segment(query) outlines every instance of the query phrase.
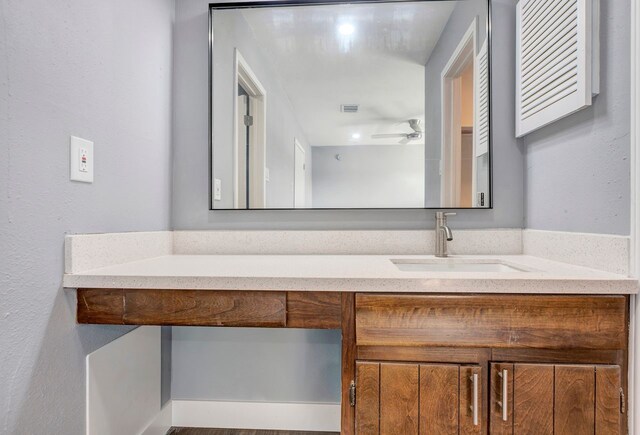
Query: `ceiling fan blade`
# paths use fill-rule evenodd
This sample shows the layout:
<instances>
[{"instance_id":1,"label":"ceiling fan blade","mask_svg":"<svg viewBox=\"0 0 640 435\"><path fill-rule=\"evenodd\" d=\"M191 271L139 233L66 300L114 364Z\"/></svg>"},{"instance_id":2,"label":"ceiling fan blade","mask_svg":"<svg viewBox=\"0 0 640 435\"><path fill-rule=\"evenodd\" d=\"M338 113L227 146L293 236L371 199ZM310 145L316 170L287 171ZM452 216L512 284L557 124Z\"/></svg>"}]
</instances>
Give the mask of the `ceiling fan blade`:
<instances>
[{"instance_id":1,"label":"ceiling fan blade","mask_svg":"<svg viewBox=\"0 0 640 435\"><path fill-rule=\"evenodd\" d=\"M422 133L423 131L421 123L422 122L418 119L411 119L408 121L411 128L417 133Z\"/></svg>"},{"instance_id":2,"label":"ceiling fan blade","mask_svg":"<svg viewBox=\"0 0 640 435\"><path fill-rule=\"evenodd\" d=\"M371 136L371 137L375 139L394 138L405 138L408 136L407 135L403 133L400 133L396 134L375 134Z\"/></svg>"}]
</instances>

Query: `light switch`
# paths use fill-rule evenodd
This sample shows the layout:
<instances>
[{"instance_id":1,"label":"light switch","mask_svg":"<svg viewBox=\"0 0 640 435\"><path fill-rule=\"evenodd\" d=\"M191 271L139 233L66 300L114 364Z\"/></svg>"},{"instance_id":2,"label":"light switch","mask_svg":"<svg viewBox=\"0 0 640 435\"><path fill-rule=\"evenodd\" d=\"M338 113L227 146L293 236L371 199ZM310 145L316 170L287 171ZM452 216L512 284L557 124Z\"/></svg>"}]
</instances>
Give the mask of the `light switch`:
<instances>
[{"instance_id":1,"label":"light switch","mask_svg":"<svg viewBox=\"0 0 640 435\"><path fill-rule=\"evenodd\" d=\"M214 200L217 201L221 201L222 197L222 194L221 179L214 179Z\"/></svg>"},{"instance_id":2,"label":"light switch","mask_svg":"<svg viewBox=\"0 0 640 435\"><path fill-rule=\"evenodd\" d=\"M71 136L70 141L70 178L72 181L76 181L88 183L93 183L94 175L93 176L94 160L94 146L93 142L83 139L77 137Z\"/></svg>"}]
</instances>

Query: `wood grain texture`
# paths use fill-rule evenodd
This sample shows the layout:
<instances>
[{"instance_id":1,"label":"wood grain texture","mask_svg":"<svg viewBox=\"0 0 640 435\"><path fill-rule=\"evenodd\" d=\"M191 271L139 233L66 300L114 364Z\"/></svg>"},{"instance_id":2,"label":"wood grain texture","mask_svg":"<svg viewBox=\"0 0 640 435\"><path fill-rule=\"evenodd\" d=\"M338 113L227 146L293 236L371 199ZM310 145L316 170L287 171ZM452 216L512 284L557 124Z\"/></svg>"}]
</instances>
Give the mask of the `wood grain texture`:
<instances>
[{"instance_id":1,"label":"wood grain texture","mask_svg":"<svg viewBox=\"0 0 640 435\"><path fill-rule=\"evenodd\" d=\"M564 365L555 367L554 430L554 435L594 435L595 419L594 413L595 405L595 370L593 366L576 366Z\"/></svg>"},{"instance_id":2,"label":"wood grain texture","mask_svg":"<svg viewBox=\"0 0 640 435\"><path fill-rule=\"evenodd\" d=\"M451 363L477 363L491 359L491 349L471 348L426 347L408 346L358 346L357 351L358 359L368 360L387 361L426 362Z\"/></svg>"},{"instance_id":3,"label":"wood grain texture","mask_svg":"<svg viewBox=\"0 0 640 435\"><path fill-rule=\"evenodd\" d=\"M287 292L287 327L294 328L323 329L341 329L341 294L336 292Z\"/></svg>"},{"instance_id":4,"label":"wood grain texture","mask_svg":"<svg viewBox=\"0 0 640 435\"><path fill-rule=\"evenodd\" d=\"M514 368L513 364L503 363L498 363L490 365L490 397L489 402L491 435L513 435L513 384ZM506 399L507 417L506 422L503 418L503 408L505 401L505 397L503 396L504 374L506 369L506 387L507 395Z\"/></svg>"},{"instance_id":5,"label":"wood grain texture","mask_svg":"<svg viewBox=\"0 0 640 435\"><path fill-rule=\"evenodd\" d=\"M420 394L419 425L420 435L458 435L459 389L459 365L420 365Z\"/></svg>"},{"instance_id":6,"label":"wood grain texture","mask_svg":"<svg viewBox=\"0 0 640 435\"><path fill-rule=\"evenodd\" d=\"M514 434L523 435L553 435L554 425L553 417L554 395L554 365L515 364L514 369L513 403L514 423Z\"/></svg>"},{"instance_id":7,"label":"wood grain texture","mask_svg":"<svg viewBox=\"0 0 640 435\"><path fill-rule=\"evenodd\" d=\"M491 360L497 362L549 363L569 363L574 364L578 363L591 364L617 364L622 357L624 351L620 350L603 350L581 349L509 349L501 348L492 350Z\"/></svg>"},{"instance_id":8,"label":"wood grain texture","mask_svg":"<svg viewBox=\"0 0 640 435\"><path fill-rule=\"evenodd\" d=\"M380 435L380 363L358 362L356 364L356 433L359 435Z\"/></svg>"},{"instance_id":9,"label":"wood grain texture","mask_svg":"<svg viewBox=\"0 0 640 435\"><path fill-rule=\"evenodd\" d=\"M624 349L626 345L625 338L625 314L626 300L624 296L470 295L389 295L357 294L356 299L356 333L358 345L385 345L463 347L522 348L580 349Z\"/></svg>"},{"instance_id":10,"label":"wood grain texture","mask_svg":"<svg viewBox=\"0 0 640 435\"><path fill-rule=\"evenodd\" d=\"M380 435L387 435L400 434L407 435L418 435L419 395L419 366L415 364L401 364L383 363L380 367Z\"/></svg>"},{"instance_id":11,"label":"wood grain texture","mask_svg":"<svg viewBox=\"0 0 640 435\"><path fill-rule=\"evenodd\" d=\"M282 292L241 291L157 290L125 290L125 307L124 318L125 324L138 325L210 326L259 327L284 327L286 323L286 294Z\"/></svg>"},{"instance_id":12,"label":"wood grain texture","mask_svg":"<svg viewBox=\"0 0 640 435\"><path fill-rule=\"evenodd\" d=\"M622 415L620 411L621 370L619 366L596 366L596 385L595 389L596 393L595 412L595 435L620 435L622 432Z\"/></svg>"},{"instance_id":13,"label":"wood grain texture","mask_svg":"<svg viewBox=\"0 0 640 435\"><path fill-rule=\"evenodd\" d=\"M341 435L353 435L355 432L355 407L350 406L349 393L350 383L355 380L356 361L355 326L355 295L352 293L341 293L341 322L342 336L341 359L342 368L341 379Z\"/></svg>"},{"instance_id":14,"label":"wood grain texture","mask_svg":"<svg viewBox=\"0 0 640 435\"><path fill-rule=\"evenodd\" d=\"M460 366L459 393L460 397L459 402L459 435L475 435L482 434L483 430L485 417L483 410L483 387L482 389L483 379L481 367L471 366ZM473 384L471 380L473 374L478 374L478 425L474 425L473 418Z\"/></svg>"},{"instance_id":15,"label":"wood grain texture","mask_svg":"<svg viewBox=\"0 0 640 435\"><path fill-rule=\"evenodd\" d=\"M77 322L83 324L124 324L123 316L124 312L124 291L121 289L77 289Z\"/></svg>"}]
</instances>

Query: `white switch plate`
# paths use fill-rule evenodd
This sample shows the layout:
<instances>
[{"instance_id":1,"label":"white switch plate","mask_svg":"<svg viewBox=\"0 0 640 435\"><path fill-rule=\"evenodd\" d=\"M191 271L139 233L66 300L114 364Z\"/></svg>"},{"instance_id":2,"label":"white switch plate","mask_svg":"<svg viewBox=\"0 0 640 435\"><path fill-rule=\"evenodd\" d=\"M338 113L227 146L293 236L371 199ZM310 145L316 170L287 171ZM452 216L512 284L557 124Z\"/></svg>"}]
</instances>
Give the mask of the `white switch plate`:
<instances>
[{"instance_id":1,"label":"white switch plate","mask_svg":"<svg viewBox=\"0 0 640 435\"><path fill-rule=\"evenodd\" d=\"M72 181L76 181L88 183L93 183L94 179L94 146L93 142L83 139L77 137L71 136L70 141L70 178Z\"/></svg>"},{"instance_id":2,"label":"white switch plate","mask_svg":"<svg viewBox=\"0 0 640 435\"><path fill-rule=\"evenodd\" d=\"M270 181L270 173L269 168L266 168L265 166L265 181L268 182Z\"/></svg>"},{"instance_id":3,"label":"white switch plate","mask_svg":"<svg viewBox=\"0 0 640 435\"><path fill-rule=\"evenodd\" d=\"M221 201L222 197L222 194L221 179L214 179L214 200L217 201Z\"/></svg>"}]
</instances>

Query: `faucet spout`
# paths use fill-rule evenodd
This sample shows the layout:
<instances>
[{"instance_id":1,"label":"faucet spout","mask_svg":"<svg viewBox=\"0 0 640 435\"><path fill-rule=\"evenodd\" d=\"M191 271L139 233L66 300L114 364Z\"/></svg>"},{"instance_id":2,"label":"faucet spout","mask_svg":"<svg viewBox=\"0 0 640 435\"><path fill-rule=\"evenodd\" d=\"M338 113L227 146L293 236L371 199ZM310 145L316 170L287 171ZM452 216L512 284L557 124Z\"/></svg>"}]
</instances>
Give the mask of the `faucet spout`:
<instances>
[{"instance_id":1,"label":"faucet spout","mask_svg":"<svg viewBox=\"0 0 640 435\"><path fill-rule=\"evenodd\" d=\"M451 230L448 226L444 225L439 228L444 232L447 241L452 241L453 239L453 235Z\"/></svg>"},{"instance_id":2,"label":"faucet spout","mask_svg":"<svg viewBox=\"0 0 640 435\"><path fill-rule=\"evenodd\" d=\"M436 248L435 257L447 257L447 242L453 240L453 235L451 230L447 223L447 217L455 215L455 213L436 212L436 229L435 233L436 243Z\"/></svg>"}]
</instances>

